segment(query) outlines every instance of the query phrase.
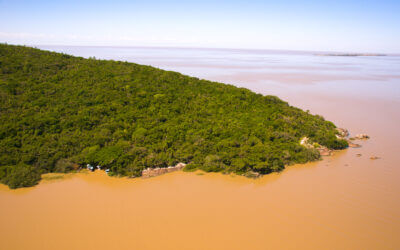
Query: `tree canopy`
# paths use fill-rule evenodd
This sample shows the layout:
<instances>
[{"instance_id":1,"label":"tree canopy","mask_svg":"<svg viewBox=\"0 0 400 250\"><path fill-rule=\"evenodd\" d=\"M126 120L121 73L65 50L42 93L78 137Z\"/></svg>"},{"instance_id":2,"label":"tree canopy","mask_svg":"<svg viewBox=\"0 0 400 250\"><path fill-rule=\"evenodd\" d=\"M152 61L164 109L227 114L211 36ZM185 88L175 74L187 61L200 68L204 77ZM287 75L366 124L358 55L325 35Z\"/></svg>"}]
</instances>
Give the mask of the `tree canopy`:
<instances>
[{"instance_id":1,"label":"tree canopy","mask_svg":"<svg viewBox=\"0 0 400 250\"><path fill-rule=\"evenodd\" d=\"M181 162L187 163L186 170L200 169L206 171L219 171L243 174L251 171L263 174L281 170L287 165L317 160L320 156L317 150L301 146L298 141L306 135L311 141L332 149L341 149L348 146L347 142L336 137L335 125L320 116L310 114L294 107L274 96L263 96L247 89L187 76L178 73L132 63L108 60L87 59L28 47L0 44L0 181L12 187L30 186L37 183L41 173L56 172L67 172L89 163L109 167L112 174L124 176L140 176L143 168L166 167Z\"/></svg>"}]
</instances>

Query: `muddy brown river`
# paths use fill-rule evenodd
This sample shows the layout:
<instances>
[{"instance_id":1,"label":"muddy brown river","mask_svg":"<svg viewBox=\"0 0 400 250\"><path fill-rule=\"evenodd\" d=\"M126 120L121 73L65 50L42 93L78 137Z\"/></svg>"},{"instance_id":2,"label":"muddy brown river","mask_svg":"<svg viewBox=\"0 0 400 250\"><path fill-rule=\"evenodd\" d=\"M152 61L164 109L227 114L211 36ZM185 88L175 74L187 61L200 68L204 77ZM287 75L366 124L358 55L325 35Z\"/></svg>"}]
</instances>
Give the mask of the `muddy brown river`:
<instances>
[{"instance_id":1,"label":"muddy brown river","mask_svg":"<svg viewBox=\"0 0 400 250\"><path fill-rule=\"evenodd\" d=\"M0 184L0 249L247 249L400 249L400 87L400 61L399 57L375 58L341 58L317 57L311 54L252 54L248 52L216 51L158 51L142 49L114 51L118 48L79 48L53 47L48 49L62 51L77 55L119 59L149 64L209 79L233 83L246 87L260 93L277 95L291 104L323 116L341 127L347 128L352 134L365 133L371 136L371 140L357 141L363 146L337 152L321 161L302 165L289 166L283 172L265 176L256 180L232 175L176 172L146 179L111 178L101 171L64 175L48 173L37 187L12 190ZM379 156L379 160L371 160L370 156ZM126 55L113 57L107 55Z\"/></svg>"}]
</instances>

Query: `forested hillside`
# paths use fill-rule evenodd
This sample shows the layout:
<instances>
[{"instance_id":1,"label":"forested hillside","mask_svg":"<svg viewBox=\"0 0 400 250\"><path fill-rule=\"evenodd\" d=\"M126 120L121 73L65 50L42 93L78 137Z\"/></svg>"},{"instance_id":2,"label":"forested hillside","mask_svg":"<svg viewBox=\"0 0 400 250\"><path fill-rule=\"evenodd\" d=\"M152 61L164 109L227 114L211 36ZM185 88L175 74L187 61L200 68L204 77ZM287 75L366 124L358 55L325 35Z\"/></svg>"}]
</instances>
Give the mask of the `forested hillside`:
<instances>
[{"instance_id":1,"label":"forested hillside","mask_svg":"<svg viewBox=\"0 0 400 250\"><path fill-rule=\"evenodd\" d=\"M224 84L202 80L177 73L132 63L81 58L27 47L0 44L0 181L13 188L35 185L40 179L40 174L50 172L70 172L89 163L110 168L111 174L125 176L140 176L143 169L149 167L166 167L181 162L188 163L185 170L200 169L207 171L220 171L244 174L251 171L263 174L281 170L287 165L320 159L319 151L299 145L300 138L307 136L311 141L332 149L347 148L347 142L336 138L336 131L333 123L289 105L275 96L263 96L246 89Z\"/></svg>"}]
</instances>

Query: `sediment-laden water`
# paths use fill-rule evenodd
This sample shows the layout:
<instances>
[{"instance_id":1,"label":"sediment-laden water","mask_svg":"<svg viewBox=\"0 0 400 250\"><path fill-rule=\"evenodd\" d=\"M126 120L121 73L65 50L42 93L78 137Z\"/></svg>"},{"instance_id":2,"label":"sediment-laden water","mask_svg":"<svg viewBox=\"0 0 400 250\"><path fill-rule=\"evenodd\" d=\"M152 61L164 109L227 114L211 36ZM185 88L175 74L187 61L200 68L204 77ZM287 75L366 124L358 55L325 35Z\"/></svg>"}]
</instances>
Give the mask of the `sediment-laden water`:
<instances>
[{"instance_id":1,"label":"sediment-laden water","mask_svg":"<svg viewBox=\"0 0 400 250\"><path fill-rule=\"evenodd\" d=\"M370 140L357 142L363 146L340 151L320 162L291 166L281 173L269 175L255 180L231 175L176 172L147 179L112 178L101 172L60 175L46 175L41 184L32 188L10 190L5 186L0 186L0 249L277 249L400 249L400 131L400 57L321 57L313 53L293 52L187 49L86 47L40 47L47 49L88 57L131 61L177 71L203 78L230 83L264 94L277 95L291 104L321 115L354 134L365 133L371 136ZM371 160L370 156L379 156L379 160Z\"/></svg>"}]
</instances>

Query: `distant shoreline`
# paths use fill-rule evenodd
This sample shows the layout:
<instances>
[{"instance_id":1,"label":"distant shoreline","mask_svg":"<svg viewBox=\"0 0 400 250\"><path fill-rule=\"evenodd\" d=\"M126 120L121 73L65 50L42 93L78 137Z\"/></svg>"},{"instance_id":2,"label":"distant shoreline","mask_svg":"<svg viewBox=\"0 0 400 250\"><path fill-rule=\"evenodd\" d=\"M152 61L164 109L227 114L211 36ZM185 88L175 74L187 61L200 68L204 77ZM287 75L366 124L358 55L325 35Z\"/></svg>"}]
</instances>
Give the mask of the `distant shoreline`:
<instances>
[{"instance_id":1,"label":"distant shoreline","mask_svg":"<svg viewBox=\"0 0 400 250\"><path fill-rule=\"evenodd\" d=\"M318 50L306 50L284 49L253 48L241 48L207 47L201 47L179 46L171 46L153 45L155 46L149 45L148 46L142 45L79 45L57 44L25 44L22 46L35 47L33 48L45 49L51 47L61 47L70 48L74 47L77 48L81 47L90 48L99 48L130 49L159 49L182 50L200 50L223 51L230 51L254 53L266 53L281 54L279 53L288 54L299 54L316 55L320 55L324 56L329 55L333 56L344 55L371 56L400 56L400 53L390 52L385 54L381 53L367 53L345 52L341 52ZM22 45L20 44L13 44L16 45Z\"/></svg>"},{"instance_id":2,"label":"distant shoreline","mask_svg":"<svg viewBox=\"0 0 400 250\"><path fill-rule=\"evenodd\" d=\"M354 53L330 53L328 54L314 54L317 56L333 56L350 57L356 57L365 56L363 57L372 56L388 56L385 54L376 54Z\"/></svg>"}]
</instances>

